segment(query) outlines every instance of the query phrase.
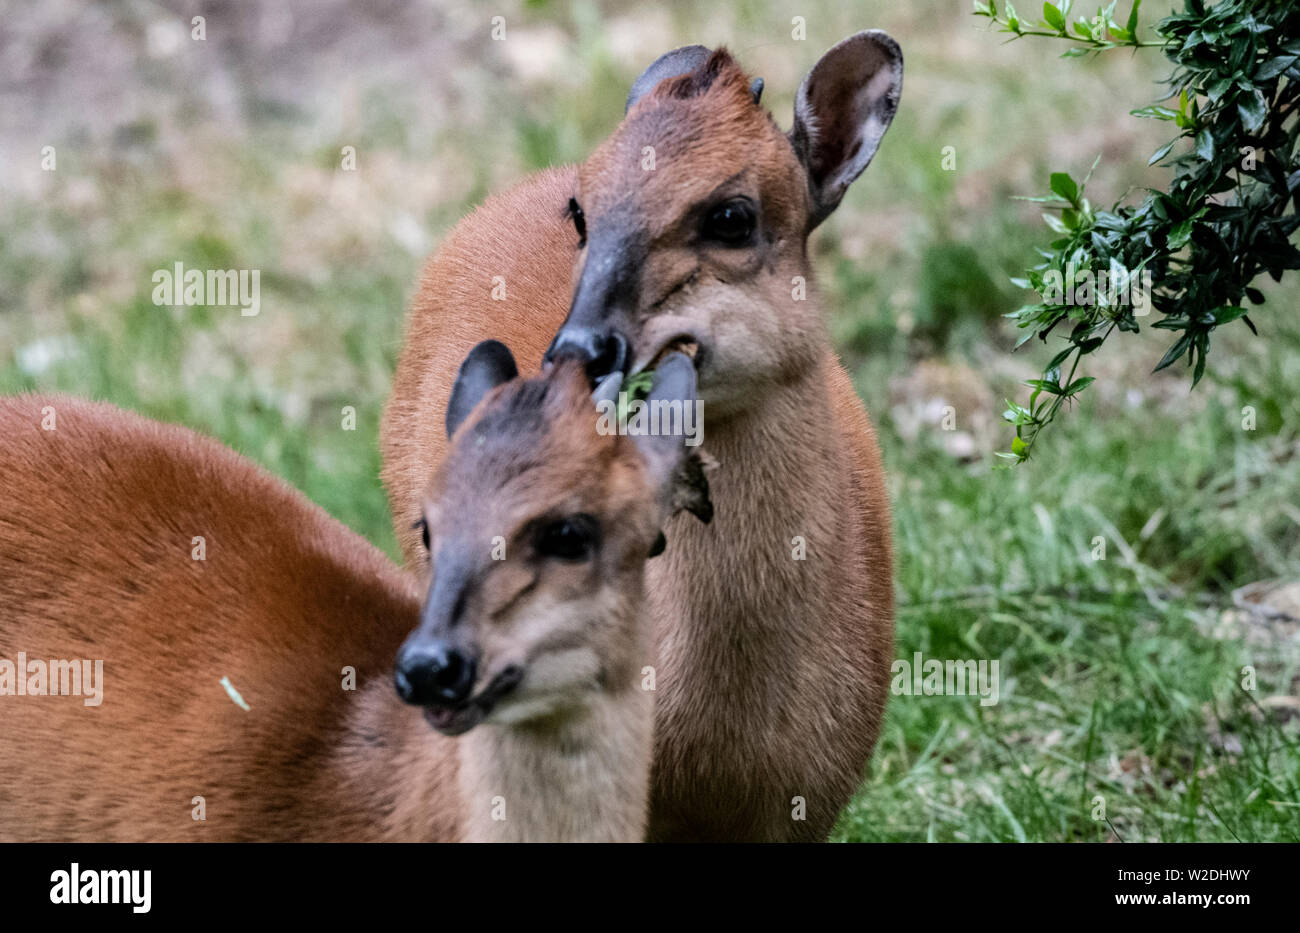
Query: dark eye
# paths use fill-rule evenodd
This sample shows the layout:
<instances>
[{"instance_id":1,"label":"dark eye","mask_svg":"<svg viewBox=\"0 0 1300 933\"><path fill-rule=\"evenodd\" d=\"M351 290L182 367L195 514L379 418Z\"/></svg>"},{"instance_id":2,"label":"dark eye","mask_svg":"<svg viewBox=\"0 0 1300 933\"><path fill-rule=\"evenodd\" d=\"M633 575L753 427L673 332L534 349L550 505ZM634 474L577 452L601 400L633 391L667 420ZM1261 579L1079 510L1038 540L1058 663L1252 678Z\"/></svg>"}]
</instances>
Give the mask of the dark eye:
<instances>
[{"instance_id":1,"label":"dark eye","mask_svg":"<svg viewBox=\"0 0 1300 933\"><path fill-rule=\"evenodd\" d=\"M535 544L536 551L540 556L572 561L587 559L595 549L597 534L597 524L595 519L587 515L578 515L545 523L538 531Z\"/></svg>"},{"instance_id":2,"label":"dark eye","mask_svg":"<svg viewBox=\"0 0 1300 933\"><path fill-rule=\"evenodd\" d=\"M568 211L574 223L575 228L579 236L580 240L579 247L585 246L586 242L586 231L585 216L581 207L574 197L569 199Z\"/></svg>"},{"instance_id":3,"label":"dark eye","mask_svg":"<svg viewBox=\"0 0 1300 933\"><path fill-rule=\"evenodd\" d=\"M417 528L421 531L423 545L427 552L430 547L430 536L427 521L422 517L414 523L412 527Z\"/></svg>"},{"instance_id":4,"label":"dark eye","mask_svg":"<svg viewBox=\"0 0 1300 933\"><path fill-rule=\"evenodd\" d=\"M755 228L755 213L752 205L747 199L734 199L713 207L706 216L701 233L705 239L716 241L728 245L741 245L749 241Z\"/></svg>"}]
</instances>

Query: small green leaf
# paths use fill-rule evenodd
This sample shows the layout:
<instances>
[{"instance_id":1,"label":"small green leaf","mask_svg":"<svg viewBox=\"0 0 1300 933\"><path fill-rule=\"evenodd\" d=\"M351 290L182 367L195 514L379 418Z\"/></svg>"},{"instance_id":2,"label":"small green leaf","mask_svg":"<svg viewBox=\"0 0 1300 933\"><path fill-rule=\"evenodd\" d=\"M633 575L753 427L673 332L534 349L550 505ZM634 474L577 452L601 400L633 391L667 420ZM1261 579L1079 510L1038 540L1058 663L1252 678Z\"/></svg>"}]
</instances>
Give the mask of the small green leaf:
<instances>
[{"instance_id":1,"label":"small green leaf","mask_svg":"<svg viewBox=\"0 0 1300 933\"><path fill-rule=\"evenodd\" d=\"M1134 0L1130 13L1127 20L1126 30L1135 40L1138 23L1138 15L1141 4L1141 0Z\"/></svg>"},{"instance_id":2,"label":"small green leaf","mask_svg":"<svg viewBox=\"0 0 1300 933\"><path fill-rule=\"evenodd\" d=\"M642 398L646 397L653 383L653 370L644 370L625 379L619 391L625 392L630 398Z\"/></svg>"},{"instance_id":3,"label":"small green leaf","mask_svg":"<svg viewBox=\"0 0 1300 933\"><path fill-rule=\"evenodd\" d=\"M1019 19L1016 11L1010 0L1007 0L1005 7L1008 28L1017 34L1021 31Z\"/></svg>"},{"instance_id":4,"label":"small green leaf","mask_svg":"<svg viewBox=\"0 0 1300 933\"><path fill-rule=\"evenodd\" d=\"M1043 6L1043 11L1044 19L1052 28L1056 29L1064 34L1066 22L1059 8L1054 4L1046 1Z\"/></svg>"},{"instance_id":5,"label":"small green leaf","mask_svg":"<svg viewBox=\"0 0 1300 933\"><path fill-rule=\"evenodd\" d=\"M1182 337L1169 349L1155 368L1156 372L1162 370L1181 358L1191 344L1193 338L1191 333L1184 333Z\"/></svg>"},{"instance_id":6,"label":"small green leaf","mask_svg":"<svg viewBox=\"0 0 1300 933\"><path fill-rule=\"evenodd\" d=\"M1148 165L1153 165L1165 158L1178 140L1176 137L1160 149L1148 160Z\"/></svg>"},{"instance_id":7,"label":"small green leaf","mask_svg":"<svg viewBox=\"0 0 1300 933\"><path fill-rule=\"evenodd\" d=\"M619 400L621 404L616 415L621 421L629 417L628 408L632 402L639 399L644 400L648 395L653 382L653 370L643 370L643 371L625 379L620 388Z\"/></svg>"},{"instance_id":8,"label":"small green leaf","mask_svg":"<svg viewBox=\"0 0 1300 933\"><path fill-rule=\"evenodd\" d=\"M1206 95L1211 102L1217 102L1235 83L1232 76L1224 76L1207 84L1205 88Z\"/></svg>"},{"instance_id":9,"label":"small green leaf","mask_svg":"<svg viewBox=\"0 0 1300 933\"><path fill-rule=\"evenodd\" d=\"M1052 214L1044 213L1041 216L1046 224L1053 232L1063 234L1068 232L1064 223L1058 218Z\"/></svg>"},{"instance_id":10,"label":"small green leaf","mask_svg":"<svg viewBox=\"0 0 1300 933\"><path fill-rule=\"evenodd\" d=\"M1207 127L1197 133L1195 139L1195 150L1198 157L1207 162L1213 161L1215 148L1213 136L1208 126Z\"/></svg>"},{"instance_id":11,"label":"small green leaf","mask_svg":"<svg viewBox=\"0 0 1300 933\"><path fill-rule=\"evenodd\" d=\"M1031 412L1027 409L1007 399L1005 403L1008 407L1002 414L1003 419L1014 425L1021 426L1019 425L1033 424L1035 420Z\"/></svg>"},{"instance_id":12,"label":"small green leaf","mask_svg":"<svg viewBox=\"0 0 1300 933\"><path fill-rule=\"evenodd\" d=\"M1075 346L1070 346L1061 351L1049 362L1048 367L1050 369L1058 367L1071 355L1075 352Z\"/></svg>"},{"instance_id":13,"label":"small green leaf","mask_svg":"<svg viewBox=\"0 0 1300 933\"><path fill-rule=\"evenodd\" d=\"M1177 112L1168 108L1156 105L1151 105L1143 108L1129 111L1131 115L1144 118L1151 118L1171 121L1176 118Z\"/></svg>"},{"instance_id":14,"label":"small green leaf","mask_svg":"<svg viewBox=\"0 0 1300 933\"><path fill-rule=\"evenodd\" d=\"M1232 322L1246 315L1248 311L1246 308L1238 306L1226 306L1216 309L1212 314L1212 322L1215 326Z\"/></svg>"},{"instance_id":15,"label":"small green leaf","mask_svg":"<svg viewBox=\"0 0 1300 933\"><path fill-rule=\"evenodd\" d=\"M1270 80L1280 75L1297 63L1297 56L1293 54L1285 54L1265 62L1255 73L1255 80L1261 82Z\"/></svg>"},{"instance_id":16,"label":"small green leaf","mask_svg":"<svg viewBox=\"0 0 1300 933\"><path fill-rule=\"evenodd\" d=\"M1052 395L1060 395L1062 390L1058 383L1045 379L1026 380L1025 385L1036 390L1045 391Z\"/></svg>"},{"instance_id":17,"label":"small green leaf","mask_svg":"<svg viewBox=\"0 0 1300 933\"><path fill-rule=\"evenodd\" d=\"M1050 190L1076 207L1078 207L1078 186L1068 173L1052 173L1050 177Z\"/></svg>"},{"instance_id":18,"label":"small green leaf","mask_svg":"<svg viewBox=\"0 0 1300 933\"><path fill-rule=\"evenodd\" d=\"M1263 95L1258 89L1254 89L1250 94L1244 95L1238 100L1237 109L1243 125L1247 131L1254 132L1262 125L1267 115L1267 103Z\"/></svg>"}]
</instances>

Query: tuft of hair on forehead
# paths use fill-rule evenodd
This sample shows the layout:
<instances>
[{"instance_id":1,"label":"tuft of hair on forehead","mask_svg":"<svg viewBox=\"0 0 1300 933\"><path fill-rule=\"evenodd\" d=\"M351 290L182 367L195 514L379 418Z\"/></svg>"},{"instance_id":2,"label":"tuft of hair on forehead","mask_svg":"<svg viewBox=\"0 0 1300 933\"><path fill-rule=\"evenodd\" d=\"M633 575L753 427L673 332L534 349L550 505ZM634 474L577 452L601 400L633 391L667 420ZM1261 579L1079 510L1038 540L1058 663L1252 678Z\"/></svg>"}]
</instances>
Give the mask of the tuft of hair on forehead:
<instances>
[{"instance_id":1,"label":"tuft of hair on forehead","mask_svg":"<svg viewBox=\"0 0 1300 933\"><path fill-rule=\"evenodd\" d=\"M556 457L581 456L596 449L596 412L591 396L591 390L582 364L574 359L560 359L548 373L507 383L485 400L476 420L468 426L464 439L449 452L448 463L453 463L452 472L461 474L461 480L485 480L492 474L499 478L531 469Z\"/></svg>"},{"instance_id":2,"label":"tuft of hair on forehead","mask_svg":"<svg viewBox=\"0 0 1300 933\"><path fill-rule=\"evenodd\" d=\"M581 363L572 359L560 359L550 373L507 384L495 397L488 400L480 417L473 426L473 433L487 438L518 439L547 430L556 419L576 413L590 405L590 389Z\"/></svg>"},{"instance_id":3,"label":"tuft of hair on forehead","mask_svg":"<svg viewBox=\"0 0 1300 933\"><path fill-rule=\"evenodd\" d=\"M559 360L548 374L508 382L491 391L471 416L435 472L434 486L444 493L450 490L488 492L549 464L586 462L605 445L596 444L596 412L583 366L575 360Z\"/></svg>"},{"instance_id":4,"label":"tuft of hair on forehead","mask_svg":"<svg viewBox=\"0 0 1300 933\"><path fill-rule=\"evenodd\" d=\"M672 99L683 100L700 97L713 91L738 94L737 100L753 101L749 77L725 47L719 47L694 71L663 81L647 96L651 99Z\"/></svg>"}]
</instances>

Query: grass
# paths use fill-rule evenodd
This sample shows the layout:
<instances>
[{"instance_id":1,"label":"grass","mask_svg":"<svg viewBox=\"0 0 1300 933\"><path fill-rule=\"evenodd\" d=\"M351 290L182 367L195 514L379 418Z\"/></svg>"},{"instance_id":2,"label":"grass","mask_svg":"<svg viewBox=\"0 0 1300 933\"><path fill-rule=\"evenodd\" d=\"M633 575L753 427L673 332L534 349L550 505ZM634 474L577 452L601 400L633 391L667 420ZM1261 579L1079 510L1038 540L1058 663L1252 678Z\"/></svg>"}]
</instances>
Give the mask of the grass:
<instances>
[{"instance_id":1,"label":"grass","mask_svg":"<svg viewBox=\"0 0 1300 933\"><path fill-rule=\"evenodd\" d=\"M1295 455L1296 415L1273 437L1240 431L1240 414L1216 400L1194 419L1137 412L1096 422L1087 410L1076 411L1042 457L1017 470L954 470L938 451L903 453L886 433L886 461L894 470L899 592L898 657L1000 659L1001 699L993 708L964 697L895 697L869 779L842 818L835 837L844 840L1036 840L1295 841L1300 838L1300 758L1295 721L1263 708L1264 697L1294 694L1298 670L1294 633L1270 632L1231 608L1230 589L1256 579L1295 575L1297 513L1284 504L1300 502L1300 462ZM1249 397L1289 398L1300 386L1292 364L1286 384L1256 385ZM1294 360L1299 346L1293 337L1266 351L1267 357ZM1256 690L1241 689L1248 664L1258 673ZM1105 560L1094 560L1097 537L1105 541Z\"/></svg>"},{"instance_id":2,"label":"grass","mask_svg":"<svg viewBox=\"0 0 1300 933\"><path fill-rule=\"evenodd\" d=\"M402 312L424 255L469 206L533 168L581 157L617 120L625 88L651 53L687 41L724 42L768 80L765 101L785 124L799 75L837 39L867 25L884 26L902 41L909 63L904 105L875 163L812 242L835 339L880 430L894 507L898 599L897 657L999 660L1001 702L986 708L970 697L894 697L870 773L833 835L838 840L1300 840L1300 727L1294 711L1300 660L1295 630L1261 623L1232 607L1232 590L1262 578L1300 579L1300 336L1284 316L1300 294L1295 282L1271 290L1258 341L1235 331L1217 340L1206 383L1190 394L1182 374L1148 375L1163 346L1145 336L1097 359L1087 399L1046 436L1029 465L999 471L990 452L1009 443L997 412L1051 350L1032 341L1015 357L1001 316L1022 300L1008 282L1046 236L1034 213L1009 196L1039 192L1049 169L1083 170L1104 151L1092 188L1099 200L1161 177L1144 165L1160 129L1124 115L1163 72L1157 60L1123 56L1068 64L1028 42L1003 46L954 3L806 4L808 41L792 43L787 12L755 2L710 11L687 2L652 8L535 2L507 11L509 43L485 46L471 6L455 5L436 37L441 80L425 85L407 78L431 60L421 48L402 59L411 28L371 19L317 35L374 36L372 59L353 52L325 89L276 105L274 68L329 51L313 47L240 63L253 105L232 125L195 93L221 82L165 80L181 58L153 60L121 88L156 104L104 138L79 128L80 111L15 114L20 144L48 137L60 152L57 172L40 174L34 159L6 166L0 222L0 391L63 391L100 398L211 433L280 475L391 555L397 552L378 472L377 427L401 338ZM247 319L230 307L159 308L150 301L150 274L175 263L262 270L262 314ZM942 430L907 407L928 392L920 373L965 374L974 392L935 388L973 439L974 457L954 458ZM93 43L143 43L137 21L93 32ZM506 56L549 46L550 65L523 70ZM358 172L339 171L341 146L357 146ZM942 147L955 147L957 171L942 168ZM45 80L74 81L79 70L67 66ZM1242 430L1243 406L1255 410L1256 430Z\"/></svg>"}]
</instances>

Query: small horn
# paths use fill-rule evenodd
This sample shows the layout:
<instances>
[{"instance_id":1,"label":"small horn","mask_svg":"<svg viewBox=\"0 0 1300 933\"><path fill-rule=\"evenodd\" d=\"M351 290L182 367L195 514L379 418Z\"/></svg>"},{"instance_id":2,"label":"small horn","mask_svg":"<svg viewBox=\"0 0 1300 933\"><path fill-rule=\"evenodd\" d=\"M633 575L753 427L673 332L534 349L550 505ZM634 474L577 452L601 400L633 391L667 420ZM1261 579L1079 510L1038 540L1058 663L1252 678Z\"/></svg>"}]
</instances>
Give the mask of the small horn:
<instances>
[{"instance_id":1,"label":"small horn","mask_svg":"<svg viewBox=\"0 0 1300 933\"><path fill-rule=\"evenodd\" d=\"M754 104L759 104L764 88L764 80L760 77L753 80L750 86L750 91Z\"/></svg>"}]
</instances>

